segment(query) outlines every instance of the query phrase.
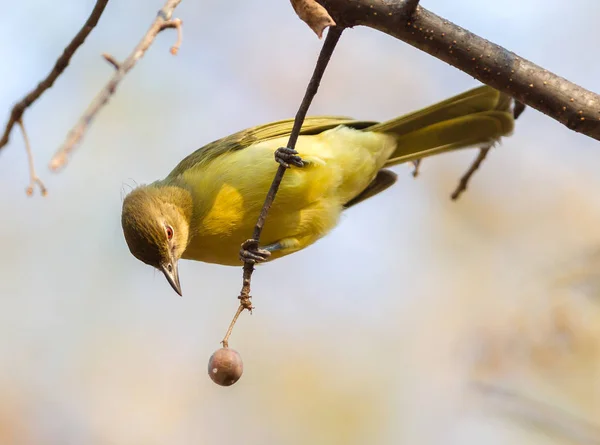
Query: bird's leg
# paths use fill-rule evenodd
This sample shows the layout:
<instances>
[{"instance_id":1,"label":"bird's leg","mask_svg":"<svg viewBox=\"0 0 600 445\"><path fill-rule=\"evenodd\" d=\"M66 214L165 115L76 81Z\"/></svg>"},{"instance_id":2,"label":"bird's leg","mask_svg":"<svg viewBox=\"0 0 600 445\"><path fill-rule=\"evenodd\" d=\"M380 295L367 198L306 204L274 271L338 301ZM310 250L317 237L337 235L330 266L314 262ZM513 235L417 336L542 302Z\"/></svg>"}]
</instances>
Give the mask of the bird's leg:
<instances>
[{"instance_id":1,"label":"bird's leg","mask_svg":"<svg viewBox=\"0 0 600 445\"><path fill-rule=\"evenodd\" d=\"M282 243L278 242L274 243L261 247L259 247L257 242L253 239L249 239L243 243L240 252L240 259L244 262L248 260L254 264L266 261L270 256L272 252L278 251L284 249L285 247Z\"/></svg>"},{"instance_id":2,"label":"bird's leg","mask_svg":"<svg viewBox=\"0 0 600 445\"><path fill-rule=\"evenodd\" d=\"M279 164L288 169L291 165L298 167L304 167L304 163L296 150L286 147L280 147L274 152L275 159Z\"/></svg>"},{"instance_id":3,"label":"bird's leg","mask_svg":"<svg viewBox=\"0 0 600 445\"><path fill-rule=\"evenodd\" d=\"M259 248L257 240L253 239L247 239L242 245L240 251L240 259L244 262L248 262L254 264L266 261L270 257L271 253L268 249Z\"/></svg>"}]
</instances>

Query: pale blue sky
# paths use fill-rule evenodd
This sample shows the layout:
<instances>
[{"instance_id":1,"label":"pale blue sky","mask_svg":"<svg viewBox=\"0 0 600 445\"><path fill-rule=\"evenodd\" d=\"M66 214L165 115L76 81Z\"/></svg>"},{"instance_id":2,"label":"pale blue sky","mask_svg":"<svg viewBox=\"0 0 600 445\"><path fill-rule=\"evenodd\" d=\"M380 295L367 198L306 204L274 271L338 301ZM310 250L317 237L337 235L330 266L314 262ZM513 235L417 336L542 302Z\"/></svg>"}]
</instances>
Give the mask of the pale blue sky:
<instances>
[{"instance_id":1,"label":"pale blue sky","mask_svg":"<svg viewBox=\"0 0 600 445\"><path fill-rule=\"evenodd\" d=\"M456 346L473 337L472 328L496 320L497 305L509 301L518 312L524 294L545 295L548 270L598 247L600 147L530 108L519 121L515 134L492 153L459 203L447 199L475 152L456 153L424 162L422 176L415 182L407 166L398 166L399 181L392 189L347 213L337 230L309 249L257 270L254 283L256 314L243 317L231 340L246 362L245 376L233 389L216 388L205 374L206 361L218 344L235 309L241 278L240 269L186 262L179 267L185 298L177 298L161 275L131 257L124 242L119 223L122 194L129 186L161 178L185 155L204 144L244 127L294 116L322 42L294 15L288 1L267 0L182 2L175 15L184 21L184 41L178 56L169 55L175 32L163 32L99 115L65 171L51 174L45 165L85 107L113 72L99 55L106 51L120 60L130 52L151 22L162 1L111 1L100 22L62 77L24 116L40 173L49 189L48 198L26 198L27 170L21 135L14 130L10 145L0 152L0 203L2 256L0 270L0 394L19 406L9 423L24 419L28 436L19 443L52 444L329 443L510 443L517 438L536 444L547 440L466 411L457 389L465 379L464 362L450 360ZM342 114L368 119L388 119L478 85L471 77L388 36L362 27L345 32L310 113ZM591 0L553 1L529 0L423 0L423 6L592 90L600 91L600 63L596 55L598 4ZM3 123L10 105L39 81L86 18L95 1L87 0L60 4L35 0L5 1L0 21L0 113ZM600 412L600 393L596 392L587 414ZM236 429L233 418L251 413ZM6 412L0 400L0 425ZM298 274L289 285L288 270Z\"/></svg>"}]
</instances>

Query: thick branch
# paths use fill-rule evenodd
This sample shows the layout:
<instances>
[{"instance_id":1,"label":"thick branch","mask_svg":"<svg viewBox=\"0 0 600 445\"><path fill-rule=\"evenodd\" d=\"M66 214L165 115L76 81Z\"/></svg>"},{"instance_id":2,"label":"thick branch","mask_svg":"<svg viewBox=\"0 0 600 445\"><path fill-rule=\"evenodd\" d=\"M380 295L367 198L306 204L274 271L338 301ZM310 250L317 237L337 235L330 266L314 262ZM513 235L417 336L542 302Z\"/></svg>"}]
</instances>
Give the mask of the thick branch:
<instances>
[{"instance_id":1,"label":"thick branch","mask_svg":"<svg viewBox=\"0 0 600 445\"><path fill-rule=\"evenodd\" d=\"M66 140L56 153L50 162L49 167L53 170L58 170L67 163L68 157L80 141L94 118L100 110L114 93L118 85L124 77L135 65L143 56L159 33L163 30L169 28L176 28L178 31L178 41L171 52L176 54L180 41L180 31L181 21L177 19L171 20L174 10L182 0L168 0L163 7L158 13L156 18L148 31L129 56L121 63L112 63L116 70L111 79L91 103L86 110L77 123L68 134Z\"/></svg>"},{"instance_id":2,"label":"thick branch","mask_svg":"<svg viewBox=\"0 0 600 445\"><path fill-rule=\"evenodd\" d=\"M96 4L88 19L63 52L56 62L50 73L31 91L20 101L13 106L10 115L0 142L0 150L9 142L9 138L13 127L21 120L25 110L42 95L45 91L49 89L66 68L75 52L83 43L92 30L96 25L104 10L108 0L97 0Z\"/></svg>"},{"instance_id":3,"label":"thick branch","mask_svg":"<svg viewBox=\"0 0 600 445\"><path fill-rule=\"evenodd\" d=\"M481 81L552 117L569 128L600 141L600 96L548 71L541 67L438 16L419 6L411 18L403 12L406 1L396 0L316 0L324 6L339 26L349 27L363 25L382 31L440 59Z\"/></svg>"}]
</instances>

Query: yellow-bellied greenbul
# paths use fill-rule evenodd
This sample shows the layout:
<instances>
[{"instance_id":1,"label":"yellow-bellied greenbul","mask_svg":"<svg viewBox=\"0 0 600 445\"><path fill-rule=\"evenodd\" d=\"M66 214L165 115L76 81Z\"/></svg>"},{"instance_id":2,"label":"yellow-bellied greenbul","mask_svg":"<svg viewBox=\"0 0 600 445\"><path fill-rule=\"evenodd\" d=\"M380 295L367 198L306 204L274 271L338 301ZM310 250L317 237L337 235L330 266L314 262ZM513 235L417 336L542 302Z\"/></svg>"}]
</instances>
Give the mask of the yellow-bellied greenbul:
<instances>
[{"instance_id":1,"label":"yellow-bellied greenbul","mask_svg":"<svg viewBox=\"0 0 600 445\"><path fill-rule=\"evenodd\" d=\"M303 249L325 235L336 225L343 210L382 191L394 183L396 175L383 168L452 150L495 143L513 131L512 98L488 86L482 86L419 111L382 123L355 120L344 117L307 117L295 147L302 161L287 171L268 215L262 236L262 246L255 254L256 259L273 259ZM250 237L278 165L274 160L275 150L286 145L294 120L284 120L244 130L204 146L182 160L165 179L135 189L123 200L122 225L128 248L136 258L162 271L175 291L182 295L177 266L180 258L229 265L240 265L240 244Z\"/></svg>"}]
</instances>

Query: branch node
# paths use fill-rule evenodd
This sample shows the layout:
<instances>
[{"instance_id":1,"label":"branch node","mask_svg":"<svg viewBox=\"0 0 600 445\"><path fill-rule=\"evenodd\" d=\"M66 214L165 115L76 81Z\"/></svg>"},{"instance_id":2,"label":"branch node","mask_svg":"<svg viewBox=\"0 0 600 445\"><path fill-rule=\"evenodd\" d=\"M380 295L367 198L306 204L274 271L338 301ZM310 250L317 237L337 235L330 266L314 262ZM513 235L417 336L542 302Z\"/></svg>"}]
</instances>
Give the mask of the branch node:
<instances>
[{"instance_id":1,"label":"branch node","mask_svg":"<svg viewBox=\"0 0 600 445\"><path fill-rule=\"evenodd\" d=\"M177 17L176 19L170 20L166 22L161 25L160 31L173 28L177 30L177 38L176 42L170 49L170 53L173 55L177 55L181 45L183 36L182 35L182 27L183 21Z\"/></svg>"},{"instance_id":2,"label":"branch node","mask_svg":"<svg viewBox=\"0 0 600 445\"><path fill-rule=\"evenodd\" d=\"M314 0L291 0L292 5L299 18L305 22L315 33L320 40L322 37L323 31L328 27L336 26L336 23L325 8Z\"/></svg>"},{"instance_id":3,"label":"branch node","mask_svg":"<svg viewBox=\"0 0 600 445\"><path fill-rule=\"evenodd\" d=\"M109 63L117 70L121 69L120 68L120 63L116 61L116 59L111 55L107 53L101 53L102 57Z\"/></svg>"},{"instance_id":4,"label":"branch node","mask_svg":"<svg viewBox=\"0 0 600 445\"><path fill-rule=\"evenodd\" d=\"M420 0L404 0L402 7L402 11L404 15L408 18L412 17L416 11L418 6L419 6Z\"/></svg>"},{"instance_id":5,"label":"branch node","mask_svg":"<svg viewBox=\"0 0 600 445\"><path fill-rule=\"evenodd\" d=\"M515 100L514 102L513 109L513 116L515 120L519 118L519 117L523 112L525 110L526 106L525 104L519 101Z\"/></svg>"}]
</instances>

